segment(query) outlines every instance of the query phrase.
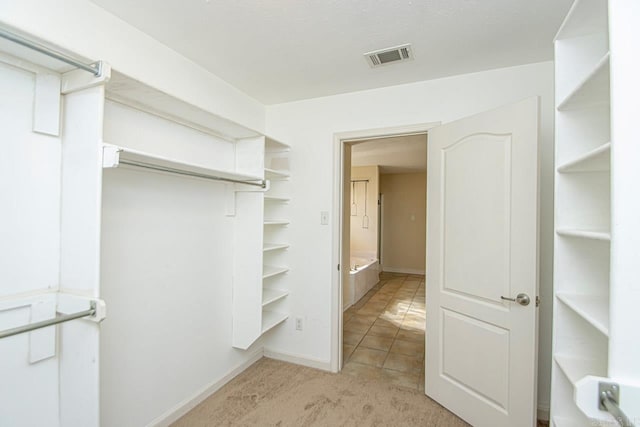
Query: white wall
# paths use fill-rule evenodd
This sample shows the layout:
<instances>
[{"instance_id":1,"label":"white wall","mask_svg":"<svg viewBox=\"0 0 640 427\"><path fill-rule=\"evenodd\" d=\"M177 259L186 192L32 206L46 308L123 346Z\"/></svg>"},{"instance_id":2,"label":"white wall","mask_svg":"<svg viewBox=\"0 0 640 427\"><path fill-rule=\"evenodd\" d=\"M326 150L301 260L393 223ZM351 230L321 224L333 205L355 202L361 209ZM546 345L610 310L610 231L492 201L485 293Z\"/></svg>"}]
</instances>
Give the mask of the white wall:
<instances>
[{"instance_id":1,"label":"white wall","mask_svg":"<svg viewBox=\"0 0 640 427\"><path fill-rule=\"evenodd\" d=\"M114 69L161 91L218 115L260 132L264 130L265 111L262 104L149 36L87 0L59 0L55 1L41 0L0 0L0 23L64 49L92 60L104 60L111 64Z\"/></svg>"},{"instance_id":2,"label":"white wall","mask_svg":"<svg viewBox=\"0 0 640 427\"><path fill-rule=\"evenodd\" d=\"M0 138L2 149L0 157L0 194L2 198L0 213L0 330L26 325L33 320L35 306L38 301L46 301L54 310L59 277L61 147L60 138L33 133L35 74L0 63ZM0 340L0 426L58 426L59 388L58 355L30 364L30 356L36 349L30 341L31 334L18 335ZM50 351L55 355L55 341L50 341Z\"/></svg>"},{"instance_id":3,"label":"white wall","mask_svg":"<svg viewBox=\"0 0 640 427\"><path fill-rule=\"evenodd\" d=\"M229 250L234 239L235 219L226 214L224 183L140 170L123 169L105 170L103 182L103 196L101 276L101 294L108 307L108 315L101 325L101 426L106 427L142 426L163 418L204 391L214 386L261 351L260 340L246 352L232 348L232 285L234 251ZM106 102L104 138L111 143L223 169L233 169L234 159L233 144L111 102Z\"/></svg>"},{"instance_id":4,"label":"white wall","mask_svg":"<svg viewBox=\"0 0 640 427\"><path fill-rule=\"evenodd\" d=\"M541 281L539 391L539 403L543 407L549 403L552 275L553 157L553 62L545 62L378 89L276 105L267 107L267 132L292 144L292 174L293 196L296 201L292 206L292 246L296 249L291 251L292 279L306 284L289 297L292 304L292 318L305 315L307 319L305 331L296 331L291 321L274 337L271 347L280 351L329 362L331 346L331 283L336 261L332 259L332 240L331 227L321 226L318 220L320 211L333 211L334 133L438 121L447 122L536 95L541 96L541 201L540 272Z\"/></svg>"}]
</instances>

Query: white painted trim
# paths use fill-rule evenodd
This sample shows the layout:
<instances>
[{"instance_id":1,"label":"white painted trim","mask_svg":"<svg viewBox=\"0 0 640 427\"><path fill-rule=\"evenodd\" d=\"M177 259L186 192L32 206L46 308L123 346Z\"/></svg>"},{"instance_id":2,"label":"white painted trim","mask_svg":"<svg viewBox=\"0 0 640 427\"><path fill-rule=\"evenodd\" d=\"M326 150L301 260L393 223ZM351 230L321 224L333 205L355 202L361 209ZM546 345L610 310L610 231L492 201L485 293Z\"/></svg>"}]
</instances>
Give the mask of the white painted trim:
<instances>
[{"instance_id":1,"label":"white painted trim","mask_svg":"<svg viewBox=\"0 0 640 427\"><path fill-rule=\"evenodd\" d=\"M341 227L342 217L341 207L342 189L342 154L344 143L368 139L384 138L394 136L426 133L441 123L439 122L426 123L362 130L334 133L333 164L333 198L332 209L334 221L332 227L332 260L331 321L331 372L337 372L341 371L342 351L342 332L343 312L341 308L342 302L342 292L341 275L336 267L341 261L341 249L342 231Z\"/></svg>"},{"instance_id":2,"label":"white painted trim","mask_svg":"<svg viewBox=\"0 0 640 427\"><path fill-rule=\"evenodd\" d=\"M217 391L256 362L262 358L264 353L262 347L253 353L249 359L239 365L220 379L208 385L191 397L186 399L175 406L149 423L146 427L167 427L189 412L200 403Z\"/></svg>"},{"instance_id":3,"label":"white painted trim","mask_svg":"<svg viewBox=\"0 0 640 427\"><path fill-rule=\"evenodd\" d=\"M412 274L421 275L425 275L425 270L414 269L399 267L388 267L384 266L380 269L384 272L399 273Z\"/></svg>"},{"instance_id":4,"label":"white painted trim","mask_svg":"<svg viewBox=\"0 0 640 427\"><path fill-rule=\"evenodd\" d=\"M539 404L537 410L537 419L543 421L549 421L550 419L550 408L549 404L543 405L544 404Z\"/></svg>"},{"instance_id":5,"label":"white painted trim","mask_svg":"<svg viewBox=\"0 0 640 427\"><path fill-rule=\"evenodd\" d=\"M331 372L332 370L331 362L323 360L311 358L304 356L281 352L275 351L265 348L264 351L264 357L282 361L294 364L313 368Z\"/></svg>"}]
</instances>

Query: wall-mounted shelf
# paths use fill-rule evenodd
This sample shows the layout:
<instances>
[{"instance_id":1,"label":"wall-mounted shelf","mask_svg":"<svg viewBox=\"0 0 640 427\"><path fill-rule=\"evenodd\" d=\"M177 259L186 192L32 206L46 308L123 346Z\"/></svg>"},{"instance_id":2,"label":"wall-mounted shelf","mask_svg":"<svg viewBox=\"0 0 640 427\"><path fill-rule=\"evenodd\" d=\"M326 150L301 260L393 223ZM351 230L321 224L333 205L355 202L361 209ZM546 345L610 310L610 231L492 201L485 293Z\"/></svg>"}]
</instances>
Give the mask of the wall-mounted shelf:
<instances>
[{"instance_id":1,"label":"wall-mounted shelf","mask_svg":"<svg viewBox=\"0 0 640 427\"><path fill-rule=\"evenodd\" d=\"M238 139L255 137L259 138L260 134L241 125L176 98L118 72L113 71L107 86L106 95L107 99L153 114L201 131L221 137L232 142Z\"/></svg>"},{"instance_id":2,"label":"wall-mounted shelf","mask_svg":"<svg viewBox=\"0 0 640 427\"><path fill-rule=\"evenodd\" d=\"M289 316L288 314L270 311L268 310L263 310L262 317L262 332L263 334L279 324L285 321Z\"/></svg>"},{"instance_id":3,"label":"wall-mounted shelf","mask_svg":"<svg viewBox=\"0 0 640 427\"><path fill-rule=\"evenodd\" d=\"M589 239L598 240L609 241L611 240L611 236L609 232L605 231L581 230L579 229L568 229L560 228L556 230L558 235L566 237L572 237Z\"/></svg>"},{"instance_id":4,"label":"wall-mounted shelf","mask_svg":"<svg viewBox=\"0 0 640 427\"><path fill-rule=\"evenodd\" d=\"M265 194L264 199L265 201L276 202L289 202L291 199L288 197L283 197L266 195Z\"/></svg>"},{"instance_id":5,"label":"wall-mounted shelf","mask_svg":"<svg viewBox=\"0 0 640 427\"><path fill-rule=\"evenodd\" d=\"M270 226L286 225L290 224L290 221L288 220L283 220L269 219L271 220L265 220L263 225Z\"/></svg>"},{"instance_id":6,"label":"wall-mounted shelf","mask_svg":"<svg viewBox=\"0 0 640 427\"><path fill-rule=\"evenodd\" d=\"M289 294L288 290L275 289L263 288L262 303L263 307L267 305L275 302L280 300L285 297Z\"/></svg>"},{"instance_id":7,"label":"wall-mounted shelf","mask_svg":"<svg viewBox=\"0 0 640 427\"><path fill-rule=\"evenodd\" d=\"M289 171L272 169L268 168L265 168L265 178L273 180L281 180L290 178L290 174Z\"/></svg>"},{"instance_id":8,"label":"wall-mounted shelf","mask_svg":"<svg viewBox=\"0 0 640 427\"><path fill-rule=\"evenodd\" d=\"M608 142L588 152L581 156L558 167L557 171L561 173L597 172L604 172L610 170L610 165L611 143Z\"/></svg>"},{"instance_id":9,"label":"wall-mounted shelf","mask_svg":"<svg viewBox=\"0 0 640 427\"><path fill-rule=\"evenodd\" d=\"M263 279L264 279L282 274L283 274L290 270L286 267L276 266L264 265L263 268Z\"/></svg>"},{"instance_id":10,"label":"wall-mounted shelf","mask_svg":"<svg viewBox=\"0 0 640 427\"><path fill-rule=\"evenodd\" d=\"M573 386L579 381L588 375L601 376L606 376L606 361L604 360L579 358L568 355L555 355L554 359L566 377Z\"/></svg>"},{"instance_id":11,"label":"wall-mounted shelf","mask_svg":"<svg viewBox=\"0 0 640 427\"><path fill-rule=\"evenodd\" d=\"M263 248L263 252L267 252L271 251L284 249L289 248L290 245L287 243L264 243Z\"/></svg>"},{"instance_id":12,"label":"wall-mounted shelf","mask_svg":"<svg viewBox=\"0 0 640 427\"><path fill-rule=\"evenodd\" d=\"M561 111L607 103L609 102L609 76L610 56L608 51L587 75L583 80L579 81L576 85L558 105L557 109Z\"/></svg>"},{"instance_id":13,"label":"wall-mounted shelf","mask_svg":"<svg viewBox=\"0 0 640 427\"><path fill-rule=\"evenodd\" d=\"M103 168L114 168L122 166L154 167L181 172L186 172L191 174L200 175L204 178L209 178L213 179L220 178L227 180L259 182L262 182L262 178L258 176L237 173L233 171L227 171L215 169L200 165L167 158L153 154L109 144L104 144L103 149Z\"/></svg>"},{"instance_id":14,"label":"wall-mounted shelf","mask_svg":"<svg viewBox=\"0 0 640 427\"><path fill-rule=\"evenodd\" d=\"M609 300L608 295L604 296L599 296L583 295L564 293L556 293L556 296L559 300L603 334L608 336L609 330Z\"/></svg>"}]
</instances>

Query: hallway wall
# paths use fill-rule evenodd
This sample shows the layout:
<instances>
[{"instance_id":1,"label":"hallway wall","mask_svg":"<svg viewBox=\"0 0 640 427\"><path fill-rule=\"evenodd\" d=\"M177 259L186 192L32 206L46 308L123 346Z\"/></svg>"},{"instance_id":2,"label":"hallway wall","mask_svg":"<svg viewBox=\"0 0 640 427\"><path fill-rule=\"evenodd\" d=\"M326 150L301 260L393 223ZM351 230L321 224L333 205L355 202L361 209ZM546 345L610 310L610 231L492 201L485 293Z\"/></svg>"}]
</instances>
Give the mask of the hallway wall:
<instances>
[{"instance_id":1,"label":"hallway wall","mask_svg":"<svg viewBox=\"0 0 640 427\"><path fill-rule=\"evenodd\" d=\"M425 274L426 232L426 173L407 173L405 174L382 174L380 181L380 191L383 195L382 232L382 269L386 272Z\"/></svg>"}]
</instances>

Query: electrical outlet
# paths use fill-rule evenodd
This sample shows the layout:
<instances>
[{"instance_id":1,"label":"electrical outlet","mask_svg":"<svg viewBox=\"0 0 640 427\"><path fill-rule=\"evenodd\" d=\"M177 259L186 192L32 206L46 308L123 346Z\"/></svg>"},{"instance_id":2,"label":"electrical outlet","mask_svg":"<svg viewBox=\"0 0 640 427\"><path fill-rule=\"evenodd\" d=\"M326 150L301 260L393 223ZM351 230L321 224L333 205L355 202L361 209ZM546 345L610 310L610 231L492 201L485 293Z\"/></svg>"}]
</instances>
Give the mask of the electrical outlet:
<instances>
[{"instance_id":1,"label":"electrical outlet","mask_svg":"<svg viewBox=\"0 0 640 427\"><path fill-rule=\"evenodd\" d=\"M303 319L299 317L295 319L295 322L296 330L301 331L303 330Z\"/></svg>"}]
</instances>

